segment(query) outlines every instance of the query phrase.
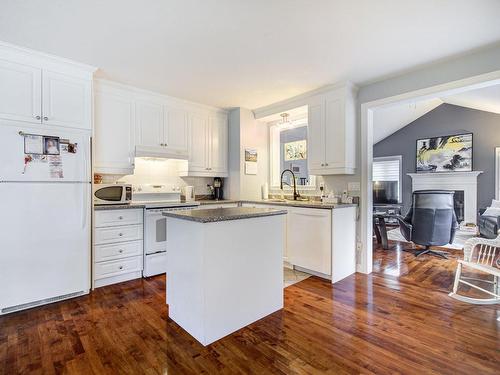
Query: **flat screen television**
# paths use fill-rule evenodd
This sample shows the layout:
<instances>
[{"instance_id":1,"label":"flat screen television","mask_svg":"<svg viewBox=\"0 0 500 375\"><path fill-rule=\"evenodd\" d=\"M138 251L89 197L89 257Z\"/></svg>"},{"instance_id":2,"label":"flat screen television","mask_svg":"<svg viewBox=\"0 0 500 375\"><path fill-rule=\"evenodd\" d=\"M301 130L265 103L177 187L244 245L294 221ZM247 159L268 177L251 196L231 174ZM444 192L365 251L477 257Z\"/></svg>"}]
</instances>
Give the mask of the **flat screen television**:
<instances>
[{"instance_id":1,"label":"flat screen television","mask_svg":"<svg viewBox=\"0 0 500 375\"><path fill-rule=\"evenodd\" d=\"M396 204L400 203L399 200L399 189L397 181L377 181L373 183L373 204Z\"/></svg>"}]
</instances>

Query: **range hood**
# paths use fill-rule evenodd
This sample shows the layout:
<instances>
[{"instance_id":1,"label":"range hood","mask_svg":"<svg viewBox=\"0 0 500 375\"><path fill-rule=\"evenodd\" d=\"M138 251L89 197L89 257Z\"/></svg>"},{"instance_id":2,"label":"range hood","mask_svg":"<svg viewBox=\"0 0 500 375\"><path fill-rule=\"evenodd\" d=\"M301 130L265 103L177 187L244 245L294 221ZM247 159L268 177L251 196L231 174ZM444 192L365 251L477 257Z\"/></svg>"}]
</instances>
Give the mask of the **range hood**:
<instances>
[{"instance_id":1,"label":"range hood","mask_svg":"<svg viewBox=\"0 0 500 375\"><path fill-rule=\"evenodd\" d=\"M169 148L164 148L149 146L135 146L135 157L145 157L158 158L171 159L188 160L188 155L187 151L173 150Z\"/></svg>"}]
</instances>

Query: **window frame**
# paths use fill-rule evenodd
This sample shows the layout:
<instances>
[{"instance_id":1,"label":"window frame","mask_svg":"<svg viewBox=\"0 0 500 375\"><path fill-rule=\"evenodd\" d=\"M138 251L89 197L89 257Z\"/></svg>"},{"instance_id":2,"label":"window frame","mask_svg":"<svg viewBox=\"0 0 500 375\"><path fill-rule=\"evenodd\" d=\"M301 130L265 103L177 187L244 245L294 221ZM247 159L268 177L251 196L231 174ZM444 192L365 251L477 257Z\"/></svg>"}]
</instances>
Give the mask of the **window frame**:
<instances>
[{"instance_id":1,"label":"window frame","mask_svg":"<svg viewBox=\"0 0 500 375\"><path fill-rule=\"evenodd\" d=\"M402 155L390 155L392 156L373 157L372 170L373 171L373 163L374 164L378 161L390 161L397 160L399 164L399 173L398 190L399 200L398 204L402 204L403 202L403 170L402 172L403 167L402 163L403 157ZM372 183L374 182L373 177L373 173L372 171Z\"/></svg>"},{"instance_id":2,"label":"window frame","mask_svg":"<svg viewBox=\"0 0 500 375\"><path fill-rule=\"evenodd\" d=\"M308 119L306 118L296 120L292 122L292 125L285 127L279 123L273 123L269 125L269 185L271 190L280 190L280 177L281 173L280 168L280 131L286 129L286 130L306 126L308 127ZM316 190L316 176L309 174L310 185L297 185L297 190L308 191L312 191ZM282 189L287 192L293 191L293 188L285 184ZM307 141L308 153L309 151L309 143L307 137Z\"/></svg>"}]
</instances>

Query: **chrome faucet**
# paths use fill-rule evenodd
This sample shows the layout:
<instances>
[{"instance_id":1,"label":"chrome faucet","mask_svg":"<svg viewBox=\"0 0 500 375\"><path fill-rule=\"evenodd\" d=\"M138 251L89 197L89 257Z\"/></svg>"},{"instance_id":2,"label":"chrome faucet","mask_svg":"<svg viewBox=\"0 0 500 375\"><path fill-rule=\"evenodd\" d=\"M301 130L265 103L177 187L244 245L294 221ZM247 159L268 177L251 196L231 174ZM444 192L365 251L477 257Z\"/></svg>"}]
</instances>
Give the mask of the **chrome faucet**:
<instances>
[{"instance_id":1,"label":"chrome faucet","mask_svg":"<svg viewBox=\"0 0 500 375\"><path fill-rule=\"evenodd\" d=\"M280 189L283 190L283 184L285 184L291 187L292 187L291 185L283 181L283 177L285 173L286 172L290 172L292 176L293 181L293 199L296 200L300 197L300 195L297 191L296 186L296 180L295 175L292 170L288 169L286 169L281 173L280 182Z\"/></svg>"}]
</instances>

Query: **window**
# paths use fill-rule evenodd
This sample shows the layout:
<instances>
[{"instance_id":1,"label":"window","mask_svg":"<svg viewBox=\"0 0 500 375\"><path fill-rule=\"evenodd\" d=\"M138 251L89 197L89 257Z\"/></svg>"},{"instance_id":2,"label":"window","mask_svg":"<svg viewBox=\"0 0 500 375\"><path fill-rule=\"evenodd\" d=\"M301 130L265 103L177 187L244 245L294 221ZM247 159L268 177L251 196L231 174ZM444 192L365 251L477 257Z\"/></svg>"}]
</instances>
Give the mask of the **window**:
<instances>
[{"instance_id":1,"label":"window","mask_svg":"<svg viewBox=\"0 0 500 375\"><path fill-rule=\"evenodd\" d=\"M286 125L280 124L270 125L270 182L271 188L279 189L281 173L286 169L292 170L295 174L297 187L301 189L311 189L315 188L315 177L310 175L309 176L307 155L308 151L307 146L307 119L302 119ZM290 173L286 173L282 179L285 183L293 186L292 177ZM284 188L289 189L285 185Z\"/></svg>"},{"instance_id":2,"label":"window","mask_svg":"<svg viewBox=\"0 0 500 375\"><path fill-rule=\"evenodd\" d=\"M394 204L401 203L402 197L402 155L392 156L374 158L373 165L373 202L376 204Z\"/></svg>"}]
</instances>

